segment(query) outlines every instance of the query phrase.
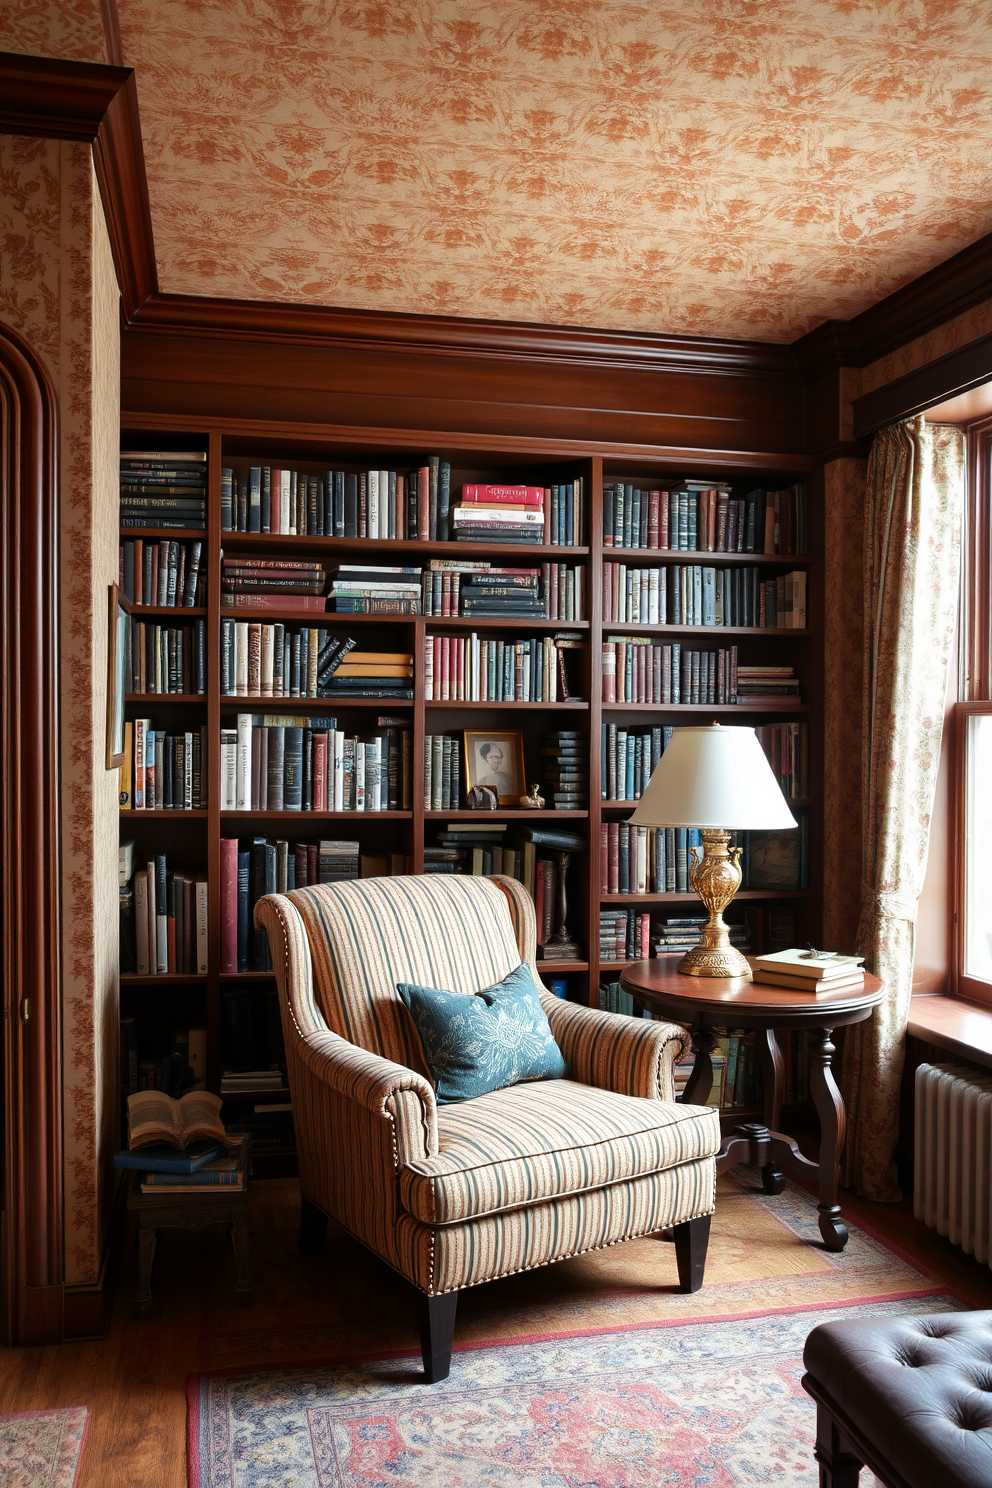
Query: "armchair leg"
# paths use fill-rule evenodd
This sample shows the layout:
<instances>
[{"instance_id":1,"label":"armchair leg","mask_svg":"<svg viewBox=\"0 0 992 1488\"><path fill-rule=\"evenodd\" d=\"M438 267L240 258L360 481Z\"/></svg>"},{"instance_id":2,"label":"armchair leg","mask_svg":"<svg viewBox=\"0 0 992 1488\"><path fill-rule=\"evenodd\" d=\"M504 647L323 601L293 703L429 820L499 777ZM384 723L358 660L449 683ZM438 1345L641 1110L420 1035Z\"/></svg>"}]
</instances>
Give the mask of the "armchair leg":
<instances>
[{"instance_id":1,"label":"armchair leg","mask_svg":"<svg viewBox=\"0 0 992 1488\"><path fill-rule=\"evenodd\" d=\"M302 1200L299 1239L298 1247L301 1254L308 1256L316 1256L320 1254L328 1226L328 1218L321 1210L304 1197Z\"/></svg>"},{"instance_id":2,"label":"armchair leg","mask_svg":"<svg viewBox=\"0 0 992 1488\"><path fill-rule=\"evenodd\" d=\"M425 1378L429 1384L443 1381L449 1375L458 1292L454 1291L440 1296L431 1297L421 1294L421 1346Z\"/></svg>"},{"instance_id":3,"label":"armchair leg","mask_svg":"<svg viewBox=\"0 0 992 1488\"><path fill-rule=\"evenodd\" d=\"M711 1221L711 1215L706 1215L674 1227L673 1233L681 1292L694 1293L702 1286Z\"/></svg>"}]
</instances>

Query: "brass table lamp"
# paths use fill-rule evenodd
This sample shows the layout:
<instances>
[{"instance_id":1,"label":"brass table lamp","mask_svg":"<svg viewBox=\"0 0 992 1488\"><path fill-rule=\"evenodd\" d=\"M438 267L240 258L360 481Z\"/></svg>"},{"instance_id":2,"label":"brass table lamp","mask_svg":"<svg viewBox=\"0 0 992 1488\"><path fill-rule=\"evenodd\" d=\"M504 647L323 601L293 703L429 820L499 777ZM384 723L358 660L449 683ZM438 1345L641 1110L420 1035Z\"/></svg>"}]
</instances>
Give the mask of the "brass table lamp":
<instances>
[{"instance_id":1,"label":"brass table lamp","mask_svg":"<svg viewBox=\"0 0 992 1488\"><path fill-rule=\"evenodd\" d=\"M709 913L702 931L702 944L689 949L678 965L682 974L712 977L751 977L747 959L731 945L723 914L741 885L740 848L729 848L730 831L797 827L753 728L714 725L676 729L630 820L634 826L700 828L704 847L701 859L694 848L688 880Z\"/></svg>"}]
</instances>

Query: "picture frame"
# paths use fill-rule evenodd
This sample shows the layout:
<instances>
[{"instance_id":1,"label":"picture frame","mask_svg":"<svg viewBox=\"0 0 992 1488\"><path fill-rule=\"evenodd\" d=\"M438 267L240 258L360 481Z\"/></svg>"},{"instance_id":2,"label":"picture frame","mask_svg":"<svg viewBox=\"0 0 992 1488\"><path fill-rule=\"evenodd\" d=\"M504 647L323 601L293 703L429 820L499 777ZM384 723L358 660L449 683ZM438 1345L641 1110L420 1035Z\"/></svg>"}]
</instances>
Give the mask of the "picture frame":
<instances>
[{"instance_id":1,"label":"picture frame","mask_svg":"<svg viewBox=\"0 0 992 1488\"><path fill-rule=\"evenodd\" d=\"M745 883L749 889L798 890L801 886L801 833L796 827L785 829L752 830L748 840Z\"/></svg>"},{"instance_id":2,"label":"picture frame","mask_svg":"<svg viewBox=\"0 0 992 1488\"><path fill-rule=\"evenodd\" d=\"M526 789L523 735L521 731L497 729L489 730L464 730L465 785L468 792L479 786L495 790L501 806L515 806Z\"/></svg>"},{"instance_id":3,"label":"picture frame","mask_svg":"<svg viewBox=\"0 0 992 1488\"><path fill-rule=\"evenodd\" d=\"M125 759L125 694L126 688L125 667L127 650L129 613L119 591L119 586L115 582L109 586L106 764L107 770L121 767Z\"/></svg>"}]
</instances>

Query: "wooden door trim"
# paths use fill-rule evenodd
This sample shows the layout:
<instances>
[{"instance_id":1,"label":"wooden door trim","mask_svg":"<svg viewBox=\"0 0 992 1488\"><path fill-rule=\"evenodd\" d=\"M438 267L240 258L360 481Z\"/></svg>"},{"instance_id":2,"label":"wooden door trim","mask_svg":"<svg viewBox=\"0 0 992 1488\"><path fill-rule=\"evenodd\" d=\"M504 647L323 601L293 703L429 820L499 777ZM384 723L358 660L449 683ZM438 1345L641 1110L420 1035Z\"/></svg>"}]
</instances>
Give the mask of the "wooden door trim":
<instances>
[{"instance_id":1,"label":"wooden door trim","mask_svg":"<svg viewBox=\"0 0 992 1488\"><path fill-rule=\"evenodd\" d=\"M60 887L58 589L58 416L56 392L44 365L17 333L0 323L0 420L3 454L0 464L0 746L3 764L0 889L0 946L4 1024L3 1040L4 1242L2 1259L7 1341L15 1345L60 1342L63 1334L64 1237L63 1228Z\"/></svg>"}]
</instances>

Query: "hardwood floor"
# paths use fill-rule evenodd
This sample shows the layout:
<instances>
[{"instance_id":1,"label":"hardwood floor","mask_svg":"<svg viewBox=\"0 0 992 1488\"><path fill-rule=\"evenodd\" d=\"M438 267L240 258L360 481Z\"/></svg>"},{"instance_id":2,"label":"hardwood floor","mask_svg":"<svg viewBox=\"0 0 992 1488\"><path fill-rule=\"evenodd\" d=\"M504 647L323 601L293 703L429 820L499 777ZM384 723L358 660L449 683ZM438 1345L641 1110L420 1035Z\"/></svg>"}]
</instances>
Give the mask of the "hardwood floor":
<instances>
[{"instance_id":1,"label":"hardwood floor","mask_svg":"<svg viewBox=\"0 0 992 1488\"><path fill-rule=\"evenodd\" d=\"M151 1316L143 1322L132 1317L130 1303L136 1272L136 1254L129 1237L107 1339L48 1348L0 1351L0 1413L85 1404L91 1417L77 1488L186 1488L186 1389L188 1376L200 1369L287 1362L348 1352L377 1352L416 1347L412 1296L391 1272L344 1237L330 1239L320 1260L299 1258L294 1245L299 1203L295 1182L256 1182L252 1196L252 1245L256 1292L251 1309L234 1307L234 1269L229 1240L216 1230L162 1233L153 1281L155 1300ZM992 1308L992 1272L914 1221L910 1200L895 1206L874 1205L844 1194L845 1211L961 1295L974 1308ZM533 1274L547 1295L549 1271Z\"/></svg>"}]
</instances>

